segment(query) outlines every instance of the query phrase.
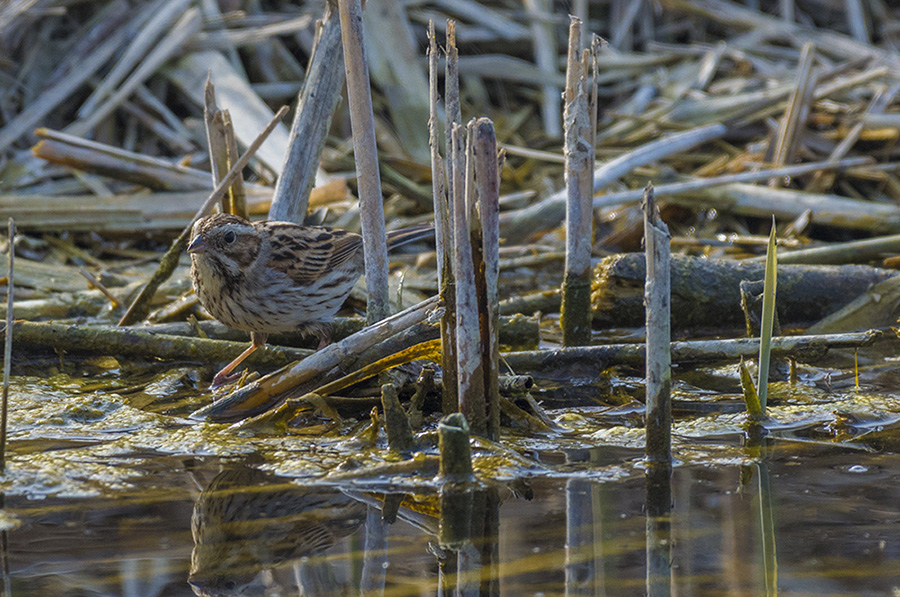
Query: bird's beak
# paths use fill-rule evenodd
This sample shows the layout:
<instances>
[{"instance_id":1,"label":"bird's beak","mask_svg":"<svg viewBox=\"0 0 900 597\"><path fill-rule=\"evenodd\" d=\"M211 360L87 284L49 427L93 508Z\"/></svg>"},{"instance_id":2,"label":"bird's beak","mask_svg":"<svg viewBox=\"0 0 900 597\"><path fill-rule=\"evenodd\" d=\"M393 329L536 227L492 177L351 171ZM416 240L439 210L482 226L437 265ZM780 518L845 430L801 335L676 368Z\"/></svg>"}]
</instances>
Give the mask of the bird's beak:
<instances>
[{"instance_id":1,"label":"bird's beak","mask_svg":"<svg viewBox=\"0 0 900 597\"><path fill-rule=\"evenodd\" d=\"M197 235L191 242L187 248L187 252L193 254L202 254L207 250L208 246L204 239L201 235Z\"/></svg>"}]
</instances>

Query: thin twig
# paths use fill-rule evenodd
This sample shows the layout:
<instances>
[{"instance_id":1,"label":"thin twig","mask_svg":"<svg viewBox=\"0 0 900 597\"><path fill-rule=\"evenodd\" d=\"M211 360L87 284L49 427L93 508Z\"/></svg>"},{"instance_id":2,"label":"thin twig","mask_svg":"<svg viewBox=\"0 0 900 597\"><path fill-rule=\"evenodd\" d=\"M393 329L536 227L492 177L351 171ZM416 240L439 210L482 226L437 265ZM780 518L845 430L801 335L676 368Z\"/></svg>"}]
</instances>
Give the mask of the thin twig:
<instances>
[{"instance_id":1,"label":"thin twig","mask_svg":"<svg viewBox=\"0 0 900 597\"><path fill-rule=\"evenodd\" d=\"M8 260L6 330L4 349L2 403L0 403L0 474L5 474L5 456L7 432L8 397L10 377L13 335L12 328L14 319L13 314L14 279L14 245L16 229L14 219L9 217L8 224Z\"/></svg>"}]
</instances>

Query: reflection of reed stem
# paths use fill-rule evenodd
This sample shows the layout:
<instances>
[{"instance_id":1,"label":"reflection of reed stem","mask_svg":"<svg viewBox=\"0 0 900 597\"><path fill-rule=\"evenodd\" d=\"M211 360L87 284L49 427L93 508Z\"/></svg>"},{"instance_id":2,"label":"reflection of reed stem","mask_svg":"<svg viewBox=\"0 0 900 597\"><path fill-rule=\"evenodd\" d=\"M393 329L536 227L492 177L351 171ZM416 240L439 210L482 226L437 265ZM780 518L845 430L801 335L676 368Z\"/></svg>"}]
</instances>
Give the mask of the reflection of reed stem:
<instances>
[{"instance_id":1,"label":"reflection of reed stem","mask_svg":"<svg viewBox=\"0 0 900 597\"><path fill-rule=\"evenodd\" d=\"M646 471L646 556L647 560L646 581L646 594L651 597L667 596L671 594L671 564L672 554L671 525L671 466L667 463L649 462Z\"/></svg>"},{"instance_id":2,"label":"reflection of reed stem","mask_svg":"<svg viewBox=\"0 0 900 597\"><path fill-rule=\"evenodd\" d=\"M757 469L759 480L759 496L760 518L766 593L768 597L777 596L777 564L775 534L774 516L768 468L766 462L760 462L755 465Z\"/></svg>"},{"instance_id":3,"label":"reflection of reed stem","mask_svg":"<svg viewBox=\"0 0 900 597\"><path fill-rule=\"evenodd\" d=\"M566 595L578 595L603 594L603 587L599 583L596 566L595 551L602 552L603 542L601 538L595 539L593 524L593 518L595 514L591 483L583 479L567 479L565 488L566 502L565 585Z\"/></svg>"}]
</instances>

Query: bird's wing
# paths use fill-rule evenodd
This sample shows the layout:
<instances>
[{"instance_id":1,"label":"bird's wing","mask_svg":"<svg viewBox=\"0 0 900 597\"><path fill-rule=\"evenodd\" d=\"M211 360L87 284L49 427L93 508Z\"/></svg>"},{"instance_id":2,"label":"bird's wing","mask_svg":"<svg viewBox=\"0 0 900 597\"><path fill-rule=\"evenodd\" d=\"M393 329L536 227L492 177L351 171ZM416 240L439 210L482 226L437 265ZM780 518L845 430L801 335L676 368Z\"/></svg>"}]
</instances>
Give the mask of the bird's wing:
<instances>
[{"instance_id":1,"label":"bird's wing","mask_svg":"<svg viewBox=\"0 0 900 597\"><path fill-rule=\"evenodd\" d=\"M339 268L352 258L361 250L362 240L359 235L351 232L311 226L299 226L292 224L270 224L272 246L269 267L284 273L298 285L309 285L327 273Z\"/></svg>"}]
</instances>

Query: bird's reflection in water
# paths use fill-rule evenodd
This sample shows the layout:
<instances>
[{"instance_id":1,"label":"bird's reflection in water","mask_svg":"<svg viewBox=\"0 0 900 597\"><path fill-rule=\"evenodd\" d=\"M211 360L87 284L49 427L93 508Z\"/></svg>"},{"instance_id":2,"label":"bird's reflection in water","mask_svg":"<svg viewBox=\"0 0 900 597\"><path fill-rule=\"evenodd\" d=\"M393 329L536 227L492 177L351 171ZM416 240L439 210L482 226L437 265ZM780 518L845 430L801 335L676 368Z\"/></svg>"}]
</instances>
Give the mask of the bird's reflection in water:
<instances>
[{"instance_id":1,"label":"bird's reflection in water","mask_svg":"<svg viewBox=\"0 0 900 597\"><path fill-rule=\"evenodd\" d=\"M325 488L301 487L248 466L242 466L219 473L201 494L194 507L192 522L193 548L189 582L196 594L204 596L246 595L264 592L263 584L255 582L260 572L289 561L320 554L331 547L340 539L353 533L365 520L367 506L339 492Z\"/></svg>"}]
</instances>

